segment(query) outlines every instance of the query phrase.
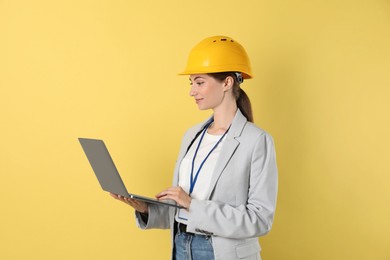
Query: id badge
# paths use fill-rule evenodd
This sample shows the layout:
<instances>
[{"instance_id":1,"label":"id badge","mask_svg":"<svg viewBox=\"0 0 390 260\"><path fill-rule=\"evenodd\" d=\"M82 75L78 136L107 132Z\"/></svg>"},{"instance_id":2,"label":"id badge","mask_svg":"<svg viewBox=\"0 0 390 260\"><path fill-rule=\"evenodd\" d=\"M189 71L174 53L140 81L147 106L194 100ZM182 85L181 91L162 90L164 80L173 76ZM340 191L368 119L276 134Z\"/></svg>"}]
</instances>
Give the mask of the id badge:
<instances>
[{"instance_id":1,"label":"id badge","mask_svg":"<svg viewBox=\"0 0 390 260\"><path fill-rule=\"evenodd\" d=\"M178 219L180 219L180 222L184 224L187 224L188 220L188 218L189 212L185 209L179 209L178 212Z\"/></svg>"}]
</instances>

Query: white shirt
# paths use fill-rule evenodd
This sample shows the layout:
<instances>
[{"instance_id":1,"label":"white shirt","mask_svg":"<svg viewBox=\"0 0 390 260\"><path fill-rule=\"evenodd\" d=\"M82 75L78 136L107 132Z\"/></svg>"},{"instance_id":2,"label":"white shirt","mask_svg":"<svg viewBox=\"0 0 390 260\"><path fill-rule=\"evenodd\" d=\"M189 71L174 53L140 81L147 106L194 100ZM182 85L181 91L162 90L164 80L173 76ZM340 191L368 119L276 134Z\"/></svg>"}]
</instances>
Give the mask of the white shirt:
<instances>
[{"instance_id":1,"label":"white shirt","mask_svg":"<svg viewBox=\"0 0 390 260\"><path fill-rule=\"evenodd\" d=\"M208 157L200 171L192 192L190 197L201 200L206 200L209 190L213 172L219 156L223 143L226 138L226 135ZM192 163L194 155L202 134L200 134L194 142L180 164L179 175L179 186L189 194L190 189L190 183ZM212 135L207 133L207 130L201 143L194 163L193 177L194 179L201 164L212 149L222 136L223 135ZM177 211L176 217L176 221L186 224L188 219L186 209L181 209Z\"/></svg>"}]
</instances>

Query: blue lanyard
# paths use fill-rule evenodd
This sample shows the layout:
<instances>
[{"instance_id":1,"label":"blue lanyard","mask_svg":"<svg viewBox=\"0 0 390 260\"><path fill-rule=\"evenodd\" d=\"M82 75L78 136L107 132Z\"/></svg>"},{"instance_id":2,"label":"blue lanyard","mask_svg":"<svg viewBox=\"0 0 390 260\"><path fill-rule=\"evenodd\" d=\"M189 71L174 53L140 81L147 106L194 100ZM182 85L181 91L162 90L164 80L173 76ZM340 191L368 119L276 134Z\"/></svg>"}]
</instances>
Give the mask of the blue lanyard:
<instances>
[{"instance_id":1,"label":"blue lanyard","mask_svg":"<svg viewBox=\"0 0 390 260\"><path fill-rule=\"evenodd\" d=\"M204 130L203 131L196 149L192 160L192 164L190 180L190 185L189 196L192 193L198 178L200 172L204 164L210 155L216 148L225 136L229 130L230 128L226 131L214 146L209 152L205 158L200 165L196 173L195 177L195 179L193 175L194 169L195 159L197 155L201 143L208 128L211 124L214 121L212 120L211 122L206 125Z\"/></svg>"}]
</instances>

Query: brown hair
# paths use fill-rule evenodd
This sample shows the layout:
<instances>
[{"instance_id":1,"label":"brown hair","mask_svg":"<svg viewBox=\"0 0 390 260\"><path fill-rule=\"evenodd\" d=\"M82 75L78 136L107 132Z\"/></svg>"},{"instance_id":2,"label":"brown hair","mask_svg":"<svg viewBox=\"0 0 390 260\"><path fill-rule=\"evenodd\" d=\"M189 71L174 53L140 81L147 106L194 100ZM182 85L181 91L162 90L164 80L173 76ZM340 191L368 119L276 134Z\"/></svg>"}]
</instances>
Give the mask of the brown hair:
<instances>
[{"instance_id":1,"label":"brown hair","mask_svg":"<svg viewBox=\"0 0 390 260\"><path fill-rule=\"evenodd\" d=\"M236 100L237 107L238 107L243 114L247 119L249 121L254 123L252 109L250 100L246 93L240 87L240 83L237 78L235 72L221 72L219 73L209 73L208 75L219 81L223 81L229 76L230 76L234 79L233 88L233 94Z\"/></svg>"}]
</instances>

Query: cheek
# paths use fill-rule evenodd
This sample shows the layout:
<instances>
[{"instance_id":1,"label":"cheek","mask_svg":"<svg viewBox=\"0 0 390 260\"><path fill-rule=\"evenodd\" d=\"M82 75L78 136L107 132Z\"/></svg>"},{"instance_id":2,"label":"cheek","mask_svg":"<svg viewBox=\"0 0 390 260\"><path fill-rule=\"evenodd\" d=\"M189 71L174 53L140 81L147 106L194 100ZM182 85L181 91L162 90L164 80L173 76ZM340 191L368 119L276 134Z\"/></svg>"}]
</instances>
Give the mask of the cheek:
<instances>
[{"instance_id":1,"label":"cheek","mask_svg":"<svg viewBox=\"0 0 390 260\"><path fill-rule=\"evenodd\" d=\"M223 99L224 95L224 91L218 88L214 88L212 92L212 94L215 100L219 100L218 101Z\"/></svg>"},{"instance_id":2,"label":"cheek","mask_svg":"<svg viewBox=\"0 0 390 260\"><path fill-rule=\"evenodd\" d=\"M215 96L220 96L222 91L222 90L218 84L209 84L205 90L209 94Z\"/></svg>"},{"instance_id":3,"label":"cheek","mask_svg":"<svg viewBox=\"0 0 390 260\"><path fill-rule=\"evenodd\" d=\"M222 88L219 85L215 84L208 84L201 88L199 89L198 93L200 94L204 97L210 100L220 101L223 97L224 96L224 92Z\"/></svg>"}]
</instances>

